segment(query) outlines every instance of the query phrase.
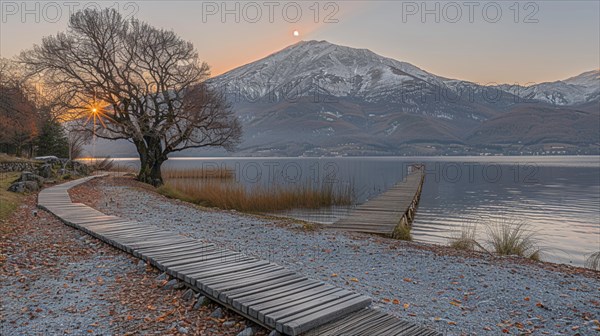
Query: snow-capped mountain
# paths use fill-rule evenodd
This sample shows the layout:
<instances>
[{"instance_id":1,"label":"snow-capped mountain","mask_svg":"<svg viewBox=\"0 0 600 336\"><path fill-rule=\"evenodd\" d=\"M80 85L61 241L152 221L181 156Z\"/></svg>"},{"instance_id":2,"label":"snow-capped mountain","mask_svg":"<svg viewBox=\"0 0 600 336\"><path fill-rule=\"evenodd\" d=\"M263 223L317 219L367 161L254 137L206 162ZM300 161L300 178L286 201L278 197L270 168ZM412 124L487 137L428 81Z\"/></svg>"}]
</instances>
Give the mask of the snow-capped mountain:
<instances>
[{"instance_id":1,"label":"snow-capped mountain","mask_svg":"<svg viewBox=\"0 0 600 336\"><path fill-rule=\"evenodd\" d=\"M216 78L215 81L221 85L226 85L228 90L239 94L246 99L266 98L274 100L290 99L294 97L321 94L343 97L360 97L369 101L376 101L387 95L396 94L398 85L409 83L432 83L440 85L443 83L437 77L424 71L413 65L380 56L366 49L358 49L337 45L324 41L303 41L282 50L263 59L235 69Z\"/></svg>"},{"instance_id":2,"label":"snow-capped mountain","mask_svg":"<svg viewBox=\"0 0 600 336\"><path fill-rule=\"evenodd\" d=\"M495 143L493 138L485 140L489 131L483 131L482 125L489 122L503 125L502 141L513 138L517 144L524 135L512 134L510 130L511 119L519 115L517 133L527 129L521 116L537 104L573 105L598 101L598 71L593 71L562 81L518 88L502 85L493 87L434 75L411 64L378 55L369 50L346 47L323 41L303 41L252 63L237 68L210 80L210 85L226 93L244 127L245 138L242 146L243 152L288 155L339 154L386 154L407 152L401 148L435 144L446 146L479 146L483 142ZM545 133L536 127L536 135L526 138L532 144L541 141L561 142L565 139L540 136ZM553 121L559 123L571 113L566 110L554 113ZM521 106L514 112L517 104L529 103L528 107ZM592 109L584 113L595 113L592 104ZM477 139L477 143L470 143L470 139ZM494 121L504 115L501 122ZM479 135L471 136L476 129Z\"/></svg>"},{"instance_id":3,"label":"snow-capped mountain","mask_svg":"<svg viewBox=\"0 0 600 336\"><path fill-rule=\"evenodd\" d=\"M516 86L505 85L499 86L504 90L510 92L530 101L539 101L562 106L582 104L599 99L600 91L600 70L595 70L586 72L574 77L559 81L542 83L529 86Z\"/></svg>"},{"instance_id":4,"label":"snow-capped mountain","mask_svg":"<svg viewBox=\"0 0 600 336\"><path fill-rule=\"evenodd\" d=\"M400 112L446 120L463 121L468 124L488 119L492 114L492 110L512 103L514 96L505 92L501 95L491 95L498 98L493 101L486 100L482 94L483 88L474 83L464 82L457 84L448 79L431 74L411 64L378 55L366 49L358 49L337 45L324 41L303 41L286 48L265 58L235 69L211 80L212 85L227 93L230 99L237 107L263 103L272 104L293 103L299 100L309 100L316 104L342 100L360 104L376 110L366 115L366 119L378 118L388 114ZM243 118L256 118L256 114Z\"/></svg>"}]
</instances>

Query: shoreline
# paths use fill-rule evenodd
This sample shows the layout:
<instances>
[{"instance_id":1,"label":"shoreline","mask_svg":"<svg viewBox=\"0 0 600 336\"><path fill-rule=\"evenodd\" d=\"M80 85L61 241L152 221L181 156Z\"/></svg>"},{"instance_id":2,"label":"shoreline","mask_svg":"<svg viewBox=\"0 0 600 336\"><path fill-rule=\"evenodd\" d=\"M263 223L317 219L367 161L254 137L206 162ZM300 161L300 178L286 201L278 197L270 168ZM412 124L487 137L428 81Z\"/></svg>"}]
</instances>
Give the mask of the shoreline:
<instances>
[{"instance_id":1,"label":"shoreline","mask_svg":"<svg viewBox=\"0 0 600 336\"><path fill-rule=\"evenodd\" d=\"M135 220L146 220L156 225L281 264L311 277L354 290L373 297L376 306L399 317L457 335L465 332L477 334L493 334L514 328L519 332L541 329L558 332L569 333L576 329L598 331L596 324L600 307L600 272L572 266L530 261L522 258L489 256L485 254L459 251L450 248L420 243L410 243L362 234L335 233L322 229L306 230L294 220L280 220L230 211L200 208L192 204L166 198L130 179L106 178L80 186L72 191L74 200L96 207L101 211ZM561 307L566 305L588 313L582 315ZM518 320L523 314L530 315L525 320ZM514 316L513 311L522 311ZM564 322L554 323L561 318ZM489 316L493 310L495 317Z\"/></svg>"},{"instance_id":2,"label":"shoreline","mask_svg":"<svg viewBox=\"0 0 600 336\"><path fill-rule=\"evenodd\" d=\"M467 251L453 248L445 245L420 241L404 241L373 234L354 232L342 232L346 235L353 236L357 239L372 239L381 243L389 244L398 247L405 247L427 251L440 256L446 256L470 258L476 258L481 260L511 263L521 265L535 267L550 271L563 272L569 274L579 274L587 277L600 279L600 272L581 266L567 264L541 260L533 260L529 258L516 256L505 256L479 251ZM270 221L278 227L301 231L312 231L327 230L327 224L321 224L288 217L256 213L248 213L235 210L227 210L211 207L207 207L163 195L157 192L154 187L138 182L130 177L111 177L118 180L118 183L124 186L148 192L164 199L165 202L171 202L177 205L183 205L211 213L231 214L246 217L253 219ZM69 191L71 197L81 197L78 201L87 205L92 206L99 204L92 199L84 196L79 192L84 189L86 193L93 192L87 185L95 181L90 181Z\"/></svg>"}]
</instances>

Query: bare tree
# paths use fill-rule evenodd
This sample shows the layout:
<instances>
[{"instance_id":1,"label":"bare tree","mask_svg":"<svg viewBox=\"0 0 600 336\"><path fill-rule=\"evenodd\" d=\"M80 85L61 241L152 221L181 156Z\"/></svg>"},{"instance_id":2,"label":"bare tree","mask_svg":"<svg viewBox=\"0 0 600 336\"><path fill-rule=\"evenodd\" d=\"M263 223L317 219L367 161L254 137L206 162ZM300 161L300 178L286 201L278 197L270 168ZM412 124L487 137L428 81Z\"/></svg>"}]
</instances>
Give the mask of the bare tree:
<instances>
[{"instance_id":1,"label":"bare tree","mask_svg":"<svg viewBox=\"0 0 600 336\"><path fill-rule=\"evenodd\" d=\"M241 127L222 94L210 90L203 82L209 77L209 66L199 60L198 54L192 44L181 39L174 32L155 28L136 19L126 20L115 10L107 9L100 11L90 9L72 14L67 32L44 38L41 44L22 54L19 59L27 65L30 74L40 74L46 88L51 88L55 95L60 95L65 111L69 111L68 119L79 121L80 128L88 132L95 132L99 138L129 140L136 146L141 163L138 180L155 185L162 185L161 164L168 159L168 154L186 149L215 146L231 149L238 143L241 136Z\"/></svg>"},{"instance_id":2,"label":"bare tree","mask_svg":"<svg viewBox=\"0 0 600 336\"><path fill-rule=\"evenodd\" d=\"M84 145L89 144L92 140L92 135L91 133L81 129L80 125L76 123L68 122L65 125L67 136L69 148L69 160L74 160L80 157L83 153L84 149Z\"/></svg>"}]
</instances>

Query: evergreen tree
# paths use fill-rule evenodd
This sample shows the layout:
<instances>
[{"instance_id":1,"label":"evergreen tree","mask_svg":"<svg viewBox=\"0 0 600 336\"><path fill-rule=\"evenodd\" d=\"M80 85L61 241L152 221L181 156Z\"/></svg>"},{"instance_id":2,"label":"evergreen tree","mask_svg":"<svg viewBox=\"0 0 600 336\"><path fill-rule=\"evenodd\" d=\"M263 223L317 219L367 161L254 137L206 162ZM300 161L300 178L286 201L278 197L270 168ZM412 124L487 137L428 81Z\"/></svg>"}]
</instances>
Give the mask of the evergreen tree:
<instances>
[{"instance_id":1,"label":"evergreen tree","mask_svg":"<svg viewBox=\"0 0 600 336\"><path fill-rule=\"evenodd\" d=\"M56 156L60 158L65 158L69 157L69 144L63 127L59 122L50 118L48 118L43 122L40 134L37 139L37 156Z\"/></svg>"}]
</instances>

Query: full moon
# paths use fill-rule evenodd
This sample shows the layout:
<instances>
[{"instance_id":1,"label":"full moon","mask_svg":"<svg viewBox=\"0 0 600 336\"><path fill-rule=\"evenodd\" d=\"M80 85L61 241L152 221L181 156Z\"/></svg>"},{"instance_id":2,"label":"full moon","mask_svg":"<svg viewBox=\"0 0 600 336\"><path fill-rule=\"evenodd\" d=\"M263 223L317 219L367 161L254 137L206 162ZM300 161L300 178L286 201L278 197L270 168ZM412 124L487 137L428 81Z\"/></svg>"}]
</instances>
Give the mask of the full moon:
<instances>
[{"instance_id":1,"label":"full moon","mask_svg":"<svg viewBox=\"0 0 600 336\"><path fill-rule=\"evenodd\" d=\"M298 37L300 34L298 30L296 30L293 32L293 36L295 37Z\"/></svg>"}]
</instances>

